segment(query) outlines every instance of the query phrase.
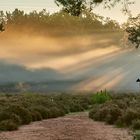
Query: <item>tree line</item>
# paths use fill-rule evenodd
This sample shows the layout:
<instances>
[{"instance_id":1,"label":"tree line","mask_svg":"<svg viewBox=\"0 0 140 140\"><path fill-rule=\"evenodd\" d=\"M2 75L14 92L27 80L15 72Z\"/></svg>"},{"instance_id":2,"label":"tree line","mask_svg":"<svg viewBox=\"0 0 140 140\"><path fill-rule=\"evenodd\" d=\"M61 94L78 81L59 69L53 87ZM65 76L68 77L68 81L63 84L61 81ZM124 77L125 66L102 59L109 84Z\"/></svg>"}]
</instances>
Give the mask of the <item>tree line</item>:
<instances>
[{"instance_id":1,"label":"tree line","mask_svg":"<svg viewBox=\"0 0 140 140\"><path fill-rule=\"evenodd\" d=\"M14 25L19 26L20 29L22 27L20 26L25 26L29 27L30 24L33 28L33 26L37 29L41 29L54 30L68 31L69 32L74 31L79 32L80 30L82 31L86 29L90 32L92 32L96 30L101 31L101 30L112 31L120 30L121 28L117 22L109 19L105 19L102 17L97 15L92 12L95 6L100 4L104 5L104 8L109 8L113 7L119 3L123 4L122 5L122 11L130 16L130 17L127 24L126 25L125 30L128 34L128 38L135 46L137 49L140 45L140 20L139 15L136 17L132 17L131 12L129 9L129 5L134 4L134 0L54 0L57 5L58 6L62 6L62 8L58 13L50 14L45 11L47 10L43 10L39 12L35 11L33 11L28 14L23 11L16 9L12 12L6 12L6 14L5 15L3 11L0 12L0 17L6 16L4 17L6 17L8 21L8 25ZM0 31L4 31L4 24L3 20L0 20Z\"/></svg>"},{"instance_id":2,"label":"tree line","mask_svg":"<svg viewBox=\"0 0 140 140\"><path fill-rule=\"evenodd\" d=\"M8 12L4 13L3 11L0 12L0 16L6 17L7 21L7 27L19 28L21 29L23 28L27 30L33 28L33 29L38 31L38 30L46 32L52 31L51 32L55 31L56 32L72 32L78 32L76 33L86 32L91 33L99 31L120 31L121 29L119 23L109 18L105 18L87 10L83 11L79 16L74 16L62 10L59 11L59 12L51 14L49 13L44 9L42 11L36 12L38 11L33 11L29 13L27 13L21 10L17 9L16 9L12 12Z\"/></svg>"}]
</instances>

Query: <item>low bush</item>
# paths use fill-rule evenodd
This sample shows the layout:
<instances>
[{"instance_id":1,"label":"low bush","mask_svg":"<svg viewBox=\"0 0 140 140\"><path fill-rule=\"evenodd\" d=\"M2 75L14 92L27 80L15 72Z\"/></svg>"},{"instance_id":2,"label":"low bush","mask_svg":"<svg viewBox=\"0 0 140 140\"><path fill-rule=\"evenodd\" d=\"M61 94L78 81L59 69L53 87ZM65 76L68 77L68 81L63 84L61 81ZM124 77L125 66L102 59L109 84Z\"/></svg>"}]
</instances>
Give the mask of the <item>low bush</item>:
<instances>
[{"instance_id":1,"label":"low bush","mask_svg":"<svg viewBox=\"0 0 140 140\"><path fill-rule=\"evenodd\" d=\"M139 119L140 117L140 113L138 111L131 108L129 108L124 112L123 113L123 114L121 118L121 119L126 126L131 126L133 120Z\"/></svg>"},{"instance_id":2,"label":"low bush","mask_svg":"<svg viewBox=\"0 0 140 140\"><path fill-rule=\"evenodd\" d=\"M51 117L49 117L50 115L50 110L44 107L45 106L38 105L40 106L35 106L30 109L31 110L34 112L35 111L40 113L42 119L47 119Z\"/></svg>"},{"instance_id":3,"label":"low bush","mask_svg":"<svg viewBox=\"0 0 140 140\"><path fill-rule=\"evenodd\" d=\"M89 113L89 117L97 121L105 121L109 124L114 124L117 120L122 114L122 110L117 106L119 105L111 104L110 102L102 105L93 107L93 108Z\"/></svg>"},{"instance_id":4,"label":"low bush","mask_svg":"<svg viewBox=\"0 0 140 140\"><path fill-rule=\"evenodd\" d=\"M30 112L32 117L32 121L41 121L43 119L40 113L40 112L33 110Z\"/></svg>"},{"instance_id":5,"label":"low bush","mask_svg":"<svg viewBox=\"0 0 140 140\"><path fill-rule=\"evenodd\" d=\"M14 122L12 121L14 120L9 120L11 119L7 120L4 120L0 122L0 131L8 131L17 130L18 129L18 125Z\"/></svg>"},{"instance_id":6,"label":"low bush","mask_svg":"<svg viewBox=\"0 0 140 140\"><path fill-rule=\"evenodd\" d=\"M30 110L28 110L25 108L21 106L17 105L13 105L9 106L6 110L6 112L13 113L17 115L21 118L21 123L24 124L28 124L32 121L32 117L29 111Z\"/></svg>"},{"instance_id":7,"label":"low bush","mask_svg":"<svg viewBox=\"0 0 140 140\"><path fill-rule=\"evenodd\" d=\"M140 120L138 119L134 120L132 122L132 128L136 130L140 130Z\"/></svg>"},{"instance_id":8,"label":"low bush","mask_svg":"<svg viewBox=\"0 0 140 140\"><path fill-rule=\"evenodd\" d=\"M21 118L17 115L16 114L3 111L1 112L0 113L0 122L4 120L10 119L14 122L19 125L21 124Z\"/></svg>"},{"instance_id":9,"label":"low bush","mask_svg":"<svg viewBox=\"0 0 140 140\"><path fill-rule=\"evenodd\" d=\"M66 113L62 110L56 107L52 107L51 109L50 107L50 118L54 118L58 117L66 115L64 114Z\"/></svg>"}]
</instances>

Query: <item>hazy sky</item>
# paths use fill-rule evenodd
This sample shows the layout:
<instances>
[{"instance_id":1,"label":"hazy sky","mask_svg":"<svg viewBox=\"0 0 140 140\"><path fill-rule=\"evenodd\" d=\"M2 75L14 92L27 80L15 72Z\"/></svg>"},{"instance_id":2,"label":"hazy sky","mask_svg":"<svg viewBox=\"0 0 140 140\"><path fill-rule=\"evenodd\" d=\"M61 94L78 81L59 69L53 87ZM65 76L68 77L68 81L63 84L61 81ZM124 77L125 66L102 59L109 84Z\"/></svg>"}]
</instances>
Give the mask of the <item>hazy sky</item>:
<instances>
[{"instance_id":1,"label":"hazy sky","mask_svg":"<svg viewBox=\"0 0 140 140\"><path fill-rule=\"evenodd\" d=\"M49 11L51 12L59 10L59 9L54 2L54 0L0 0L0 10L14 10L16 8L22 9L27 11L36 10L34 9L39 10L40 10L44 8L45 8ZM108 16L120 22L122 22L126 20L128 18L122 14L120 10L120 6L118 6L111 10L103 9L102 6L94 9L95 13L97 13L103 16ZM135 0L136 2L136 4L132 6L131 7L132 10L134 15L137 15L135 14L139 13L140 5L140 0Z\"/></svg>"}]
</instances>

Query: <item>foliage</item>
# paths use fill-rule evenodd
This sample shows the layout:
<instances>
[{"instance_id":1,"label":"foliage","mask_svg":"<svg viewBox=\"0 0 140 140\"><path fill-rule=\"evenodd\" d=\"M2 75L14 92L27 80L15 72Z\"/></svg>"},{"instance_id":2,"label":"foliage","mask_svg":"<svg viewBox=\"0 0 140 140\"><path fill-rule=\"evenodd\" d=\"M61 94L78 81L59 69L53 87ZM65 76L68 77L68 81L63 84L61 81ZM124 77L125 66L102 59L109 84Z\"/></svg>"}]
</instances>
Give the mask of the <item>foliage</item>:
<instances>
[{"instance_id":1,"label":"foliage","mask_svg":"<svg viewBox=\"0 0 140 140\"><path fill-rule=\"evenodd\" d=\"M20 116L20 117L22 121L21 123L24 124L29 124L32 120L31 114L30 114L29 110L28 110L25 108L19 105L11 105L4 111L8 112L16 114L16 115Z\"/></svg>"},{"instance_id":2,"label":"foliage","mask_svg":"<svg viewBox=\"0 0 140 140\"><path fill-rule=\"evenodd\" d=\"M107 101L111 100L111 97L109 93L105 90L105 91L98 92L94 95L93 96L93 102L96 104L101 104L106 102Z\"/></svg>"},{"instance_id":3,"label":"foliage","mask_svg":"<svg viewBox=\"0 0 140 140\"><path fill-rule=\"evenodd\" d=\"M89 10L84 10L82 15L78 16L73 16L64 11L60 11L56 13L50 14L44 9L44 10L37 12L38 11L33 11L29 13L25 13L24 11L17 9L16 9L12 12L6 12L6 14L4 15L8 21L6 27L7 31L10 31L15 32L19 30L21 31L19 32L30 32L35 34L56 35L74 35L83 33L84 34L89 34L104 31L114 32L115 31L119 31L121 30L119 24L115 21L112 20L108 18L106 19L101 16L94 14L96 13L89 12Z\"/></svg>"},{"instance_id":4,"label":"foliage","mask_svg":"<svg viewBox=\"0 0 140 140\"><path fill-rule=\"evenodd\" d=\"M3 11L0 11L0 32L6 31L5 30L6 19Z\"/></svg>"},{"instance_id":5,"label":"foliage","mask_svg":"<svg viewBox=\"0 0 140 140\"><path fill-rule=\"evenodd\" d=\"M122 110L116 105L109 102L108 102L105 104L97 106L90 111L89 116L91 118L98 121L105 121L109 124L114 124L117 120L122 114Z\"/></svg>"},{"instance_id":6,"label":"foliage","mask_svg":"<svg viewBox=\"0 0 140 140\"><path fill-rule=\"evenodd\" d=\"M136 130L140 130L140 120L138 119L134 120L132 122L132 128Z\"/></svg>"},{"instance_id":7,"label":"foliage","mask_svg":"<svg viewBox=\"0 0 140 140\"><path fill-rule=\"evenodd\" d=\"M128 27L127 25L126 31L128 34L128 41L129 39L132 43L133 44L134 44L136 48L138 48L140 44L140 14L136 17L131 18L133 17L131 17L128 22Z\"/></svg>"},{"instance_id":8,"label":"foliage","mask_svg":"<svg viewBox=\"0 0 140 140\"><path fill-rule=\"evenodd\" d=\"M136 130L138 131L135 131L134 136L134 140L140 140L140 130Z\"/></svg>"},{"instance_id":9,"label":"foliage","mask_svg":"<svg viewBox=\"0 0 140 140\"><path fill-rule=\"evenodd\" d=\"M18 125L16 123L9 119L10 120L4 120L0 122L0 131L8 131L17 130L18 129Z\"/></svg>"},{"instance_id":10,"label":"foliage","mask_svg":"<svg viewBox=\"0 0 140 140\"><path fill-rule=\"evenodd\" d=\"M79 16L82 12L82 11L86 9L86 0L55 0L55 2L58 6L63 5L63 9L62 10L72 15L73 16Z\"/></svg>"},{"instance_id":11,"label":"foliage","mask_svg":"<svg viewBox=\"0 0 140 140\"><path fill-rule=\"evenodd\" d=\"M30 109L34 112L39 112L41 116L39 119L41 118L44 119L48 119L50 115L50 110L44 107L44 106L38 105L40 106L35 106Z\"/></svg>"},{"instance_id":12,"label":"foliage","mask_svg":"<svg viewBox=\"0 0 140 140\"><path fill-rule=\"evenodd\" d=\"M41 121L43 119L41 115L42 114L37 111L33 110L30 111L32 112L30 112L32 117L32 121Z\"/></svg>"},{"instance_id":13,"label":"foliage","mask_svg":"<svg viewBox=\"0 0 140 140\"><path fill-rule=\"evenodd\" d=\"M140 125L140 109L139 111L140 103L140 94L111 94L111 100L101 104L96 103L90 111L89 113L89 117L92 119L99 121L104 121L109 124L114 124L119 127L127 127L135 129L140 129L139 127Z\"/></svg>"},{"instance_id":14,"label":"foliage","mask_svg":"<svg viewBox=\"0 0 140 140\"><path fill-rule=\"evenodd\" d=\"M119 3L123 4L122 5L122 8L123 12L128 13L129 11L128 5L133 4L134 4L134 1L130 0L55 0L55 4L56 2L57 6L61 6L59 5L63 6L62 10L74 16L80 16L78 15L82 14L83 10L88 9L90 10L88 11L92 11L95 6L96 5L103 4L104 6L104 8L109 8L113 7Z\"/></svg>"},{"instance_id":15,"label":"foliage","mask_svg":"<svg viewBox=\"0 0 140 140\"><path fill-rule=\"evenodd\" d=\"M52 95L44 94L39 94L25 93L23 94L1 94L0 97L0 130L5 130L3 131L17 129L17 127L24 124L28 124L33 121L39 121L43 119L55 118L58 117L63 116L68 113L73 112L83 111L90 108L92 105L92 95L74 95L66 93L60 94L50 94Z\"/></svg>"}]
</instances>

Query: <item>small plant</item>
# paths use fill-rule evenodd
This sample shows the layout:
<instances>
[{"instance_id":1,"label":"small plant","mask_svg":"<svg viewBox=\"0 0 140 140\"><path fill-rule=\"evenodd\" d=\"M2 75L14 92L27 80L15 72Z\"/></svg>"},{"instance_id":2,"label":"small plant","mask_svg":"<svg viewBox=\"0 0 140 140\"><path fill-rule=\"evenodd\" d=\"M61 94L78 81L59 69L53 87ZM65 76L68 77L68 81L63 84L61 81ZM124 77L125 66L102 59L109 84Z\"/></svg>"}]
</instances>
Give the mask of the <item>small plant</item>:
<instances>
[{"instance_id":1,"label":"small plant","mask_svg":"<svg viewBox=\"0 0 140 140\"><path fill-rule=\"evenodd\" d=\"M111 97L109 93L105 90L105 91L98 92L94 95L93 96L93 103L96 104L102 104L112 99L111 98Z\"/></svg>"}]
</instances>

